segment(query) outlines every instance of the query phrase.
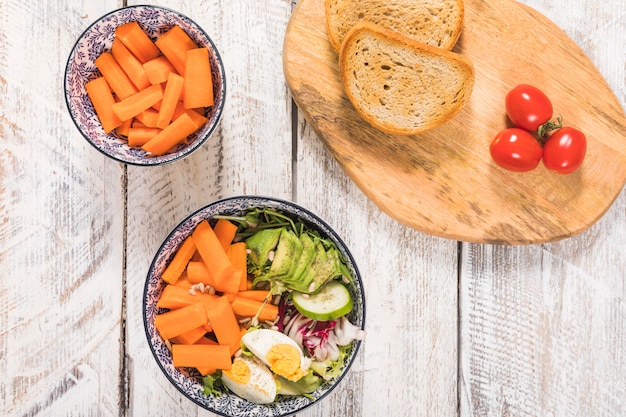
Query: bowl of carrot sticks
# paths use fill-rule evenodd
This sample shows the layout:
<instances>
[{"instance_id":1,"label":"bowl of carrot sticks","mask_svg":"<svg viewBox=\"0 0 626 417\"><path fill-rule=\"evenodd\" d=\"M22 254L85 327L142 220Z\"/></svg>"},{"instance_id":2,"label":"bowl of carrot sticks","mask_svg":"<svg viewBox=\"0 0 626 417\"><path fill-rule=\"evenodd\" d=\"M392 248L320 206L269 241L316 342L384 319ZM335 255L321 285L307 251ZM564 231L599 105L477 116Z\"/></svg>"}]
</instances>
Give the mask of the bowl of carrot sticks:
<instances>
[{"instance_id":1,"label":"bowl of carrot sticks","mask_svg":"<svg viewBox=\"0 0 626 417\"><path fill-rule=\"evenodd\" d=\"M354 362L365 335L365 300L362 280L353 257L344 242L326 222L310 211L290 201L260 196L236 196L213 202L190 214L172 230L156 253L149 268L143 294L143 318L149 348L166 378L188 399L211 412L224 416L288 416L317 404L344 380Z\"/></svg>"},{"instance_id":2,"label":"bowl of carrot sticks","mask_svg":"<svg viewBox=\"0 0 626 417\"><path fill-rule=\"evenodd\" d=\"M226 82L223 62L214 43L207 33L192 20L180 13L163 7L141 5L122 8L101 17L90 25L77 40L68 58L64 80L66 103L71 117L83 137L99 151L115 160L129 165L148 166L169 163L187 156L202 146L215 131L223 112L226 90Z\"/></svg>"}]
</instances>

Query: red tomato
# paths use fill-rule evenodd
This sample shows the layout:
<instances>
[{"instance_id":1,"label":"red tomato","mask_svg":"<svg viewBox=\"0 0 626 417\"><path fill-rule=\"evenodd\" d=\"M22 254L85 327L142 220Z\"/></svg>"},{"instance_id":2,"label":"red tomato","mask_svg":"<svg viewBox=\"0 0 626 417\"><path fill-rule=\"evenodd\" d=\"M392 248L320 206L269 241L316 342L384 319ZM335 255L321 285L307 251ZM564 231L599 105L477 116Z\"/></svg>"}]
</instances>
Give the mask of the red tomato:
<instances>
[{"instance_id":1,"label":"red tomato","mask_svg":"<svg viewBox=\"0 0 626 417\"><path fill-rule=\"evenodd\" d=\"M542 148L538 141L527 131L517 128L508 128L498 133L490 145L490 152L492 157L496 164L504 168L512 171L521 172L529 171L537 167L542 157Z\"/></svg>"},{"instance_id":2,"label":"red tomato","mask_svg":"<svg viewBox=\"0 0 626 417\"><path fill-rule=\"evenodd\" d=\"M568 174L574 172L583 162L586 152L587 141L585 135L577 129L570 127L563 127L552 134L545 143L543 149L543 161L546 168L555 172L563 174Z\"/></svg>"},{"instance_id":3,"label":"red tomato","mask_svg":"<svg viewBox=\"0 0 626 417\"><path fill-rule=\"evenodd\" d=\"M505 99L505 106L508 117L515 126L531 132L537 132L539 126L546 123L552 118L553 112L553 107L551 102L547 96L537 88L533 86L525 84L520 84L511 90L507 95Z\"/></svg>"}]
</instances>

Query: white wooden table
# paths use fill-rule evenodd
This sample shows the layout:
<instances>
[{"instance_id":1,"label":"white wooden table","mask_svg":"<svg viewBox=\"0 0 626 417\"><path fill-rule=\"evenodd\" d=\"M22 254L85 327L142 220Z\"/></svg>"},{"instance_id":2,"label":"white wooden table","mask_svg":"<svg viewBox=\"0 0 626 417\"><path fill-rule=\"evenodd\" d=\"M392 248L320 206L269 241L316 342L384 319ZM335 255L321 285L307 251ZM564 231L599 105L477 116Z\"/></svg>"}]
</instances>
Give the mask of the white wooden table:
<instances>
[{"instance_id":1,"label":"white wooden table","mask_svg":"<svg viewBox=\"0 0 626 417\"><path fill-rule=\"evenodd\" d=\"M128 167L103 157L82 138L70 119L63 97L62 77L67 57L76 39L92 21L111 10L135 2L1 0L0 15L0 415L13 416L212 416L182 397L162 375L147 346L141 316L141 294L150 261L166 234L191 211L218 198L242 194L260 194L295 200L327 220L352 249L366 284L368 338L342 387L301 416L542 416L626 416L626 195L623 191L604 217L582 234L553 244L512 247L469 244L429 236L396 223L367 200L326 151L292 103L283 75L281 56L283 38L294 2L288 0L156 1L191 17L212 35L223 56L228 77L227 104L219 130L210 142L186 160L159 168ZM564 29L580 45L603 74L622 104L626 105L626 3L622 0L525 0Z\"/></svg>"}]
</instances>

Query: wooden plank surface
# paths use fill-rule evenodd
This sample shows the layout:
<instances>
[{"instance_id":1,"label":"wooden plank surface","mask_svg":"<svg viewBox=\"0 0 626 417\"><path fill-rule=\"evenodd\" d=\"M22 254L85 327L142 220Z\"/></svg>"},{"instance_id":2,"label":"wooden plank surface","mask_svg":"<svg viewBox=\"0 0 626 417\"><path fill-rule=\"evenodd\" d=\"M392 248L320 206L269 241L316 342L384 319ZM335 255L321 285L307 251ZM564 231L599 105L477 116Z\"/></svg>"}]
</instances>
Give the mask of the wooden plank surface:
<instances>
[{"instance_id":1,"label":"wooden plank surface","mask_svg":"<svg viewBox=\"0 0 626 417\"><path fill-rule=\"evenodd\" d=\"M93 19L116 5L114 1L104 1L87 7L71 1L50 3L9 1L0 5L0 269L0 376L0 414L10 416L41 415L87 416L91 415L116 416L120 413L121 393L118 382L121 359L120 340L124 210L122 187L122 167L107 160L81 137L68 116L61 82L68 54L76 39Z\"/></svg>"},{"instance_id":2,"label":"wooden plank surface","mask_svg":"<svg viewBox=\"0 0 626 417\"><path fill-rule=\"evenodd\" d=\"M284 56L286 78L296 101L326 146L347 173L371 200L397 221L422 231L447 238L480 243L524 244L554 241L579 233L597 220L614 200L626 181L626 119L617 99L593 64L573 41L556 25L540 13L513 0L465 0L465 17L462 34L454 50L471 60L475 68L475 82L470 100L460 113L446 123L414 136L387 135L372 127L360 117L344 93L339 74L337 55L330 45L326 31L324 0L303 0L295 11L287 31ZM562 115L564 122L585 132L589 144L585 164L574 174L565 176L548 172L543 165L529 173L514 173L499 168L489 155L489 144L497 132L507 127L504 98L509 90L519 83L535 84L546 92L554 104L556 115Z\"/></svg>"},{"instance_id":3,"label":"wooden plank surface","mask_svg":"<svg viewBox=\"0 0 626 417\"><path fill-rule=\"evenodd\" d=\"M291 106L279 61L285 27L291 12L291 3L278 0L255 2L239 0L201 2L181 1L162 1L154 3L174 9L193 19L211 36L223 59L227 80L227 94L222 121L213 137L197 152L179 163L152 169L128 167L128 236L126 296L128 311L126 330L129 361L129 416L213 415L185 399L167 380L158 367L148 347L141 317L142 292L150 262L166 235L191 212L219 198L243 194L260 194L290 199L292 174L291 155Z\"/></svg>"},{"instance_id":4,"label":"wooden plank surface","mask_svg":"<svg viewBox=\"0 0 626 417\"><path fill-rule=\"evenodd\" d=\"M121 6L124 2L43 2L10 0L0 3L0 335L0 416L213 416L186 400L162 375L148 349L141 318L141 295L148 267L163 238L186 214L215 199L238 194L262 194L295 200L327 220L352 249L366 286L368 337L341 388L298 416L455 416L459 417L542 416L626 416L626 194L623 190L603 218L580 235L552 244L520 246L468 244L429 235L397 222L371 202L346 173L291 100L282 67L283 40L295 1L162 0L156 3L185 13L209 32L223 56L228 77L228 92L223 120L213 139L188 159L162 167L126 167L105 158L82 138L68 116L60 84L67 56L77 37L96 17ZM605 1L525 0L564 30L595 64L623 107L626 103L626 4L621 0Z\"/></svg>"},{"instance_id":5,"label":"wooden plank surface","mask_svg":"<svg viewBox=\"0 0 626 417\"><path fill-rule=\"evenodd\" d=\"M459 381L462 417L529 416L626 416L626 302L626 192L622 191L615 203L598 223L580 235L558 243L520 247L481 245L463 245L461 260L461 359ZM542 0L526 0L527 4L548 15L576 41L598 67L624 106L626 102L625 52L626 5L621 1L597 3L585 0L560 4Z\"/></svg>"}]
</instances>

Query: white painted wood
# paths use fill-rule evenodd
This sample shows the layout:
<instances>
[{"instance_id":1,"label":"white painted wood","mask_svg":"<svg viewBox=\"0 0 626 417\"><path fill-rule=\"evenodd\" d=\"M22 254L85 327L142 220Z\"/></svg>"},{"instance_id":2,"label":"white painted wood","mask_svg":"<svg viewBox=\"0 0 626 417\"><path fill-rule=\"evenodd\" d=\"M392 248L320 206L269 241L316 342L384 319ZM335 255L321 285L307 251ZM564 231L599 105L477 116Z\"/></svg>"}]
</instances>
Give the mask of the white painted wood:
<instances>
[{"instance_id":1,"label":"white painted wood","mask_svg":"<svg viewBox=\"0 0 626 417\"><path fill-rule=\"evenodd\" d=\"M148 348L141 316L141 298L146 275L151 261L163 239L187 215L209 202L228 196L244 194L261 194L284 198L291 197L291 105L281 68L282 37L291 12L291 4L277 0L258 2L228 0L203 2L191 1L164 1L155 3L177 10L197 22L213 39L224 61L227 83L226 105L220 126L209 142L198 151L183 161L158 168L128 167L128 236L126 297L127 307L127 341L129 360L130 392L129 416L172 415L211 415L193 404L172 387L159 369Z\"/></svg>"},{"instance_id":2,"label":"white painted wood","mask_svg":"<svg viewBox=\"0 0 626 417\"><path fill-rule=\"evenodd\" d=\"M83 139L71 121L65 105L62 83L66 60L75 41L92 19L115 6L116 2L104 1L88 5L68 1L50 2L3 1L0 7L0 192L0 358L0 414L13 416L30 415L53 416L118 416L120 407L118 380L121 357L120 341L124 208L121 166L106 159Z\"/></svg>"},{"instance_id":3,"label":"white painted wood","mask_svg":"<svg viewBox=\"0 0 626 417\"><path fill-rule=\"evenodd\" d=\"M626 416L626 285L626 192L622 194L599 222L580 235L554 244L519 247L463 245L461 283L461 356L460 379L461 416L544 416L549 417L582 416ZM528 1L523 2L539 10L558 24L581 46L597 66L624 106L626 102L626 40L623 35L626 24L626 6L623 1L598 2L583 0L572 2Z\"/></svg>"},{"instance_id":4,"label":"white painted wood","mask_svg":"<svg viewBox=\"0 0 626 417\"><path fill-rule=\"evenodd\" d=\"M162 375L148 349L141 319L141 295L148 266L165 235L190 212L215 199L238 194L265 194L294 200L326 219L352 249L366 285L368 338L342 387L300 416L455 416L470 417L515 416L626 416L626 195L624 191L599 223L580 235L555 244L513 247L463 244L429 236L397 224L375 207L348 178L292 106L282 70L282 40L294 1L282 0L157 1L191 17L211 34L224 59L229 82L223 122L211 141L188 159L159 168L126 167L106 159L83 140L68 116L61 87L65 61L77 37L97 17L120 6L123 2L47 2L7 0L0 3L0 326L0 416L213 416L186 400ZM626 5L622 0L596 1L525 0L563 28L591 57L624 106L626 102Z\"/></svg>"}]
</instances>

